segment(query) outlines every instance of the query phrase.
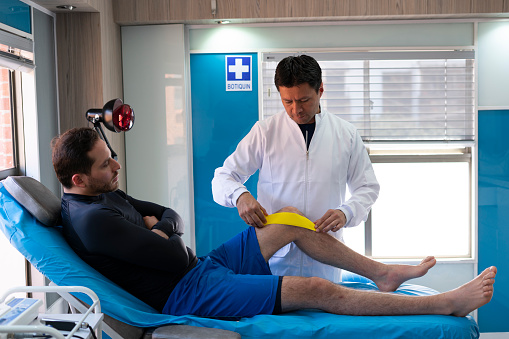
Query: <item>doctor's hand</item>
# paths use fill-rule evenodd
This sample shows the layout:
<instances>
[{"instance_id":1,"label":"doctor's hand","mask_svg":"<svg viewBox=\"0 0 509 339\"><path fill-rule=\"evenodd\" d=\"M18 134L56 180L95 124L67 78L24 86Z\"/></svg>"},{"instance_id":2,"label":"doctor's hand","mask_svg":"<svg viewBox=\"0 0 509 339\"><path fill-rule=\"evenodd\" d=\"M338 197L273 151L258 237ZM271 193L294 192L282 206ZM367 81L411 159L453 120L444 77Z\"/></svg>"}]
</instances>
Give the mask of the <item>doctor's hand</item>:
<instances>
[{"instance_id":1,"label":"doctor's hand","mask_svg":"<svg viewBox=\"0 0 509 339\"><path fill-rule=\"evenodd\" d=\"M317 232L324 232L333 231L335 232L342 228L347 222L345 214L341 210L337 209L329 209L321 218L315 221L315 227Z\"/></svg>"},{"instance_id":2,"label":"doctor's hand","mask_svg":"<svg viewBox=\"0 0 509 339\"><path fill-rule=\"evenodd\" d=\"M238 210L240 217L244 220L247 225L258 227L263 227L266 220L265 216L268 215L266 211L259 203L249 192L244 192L246 193L241 194L237 201L236 206Z\"/></svg>"}]
</instances>

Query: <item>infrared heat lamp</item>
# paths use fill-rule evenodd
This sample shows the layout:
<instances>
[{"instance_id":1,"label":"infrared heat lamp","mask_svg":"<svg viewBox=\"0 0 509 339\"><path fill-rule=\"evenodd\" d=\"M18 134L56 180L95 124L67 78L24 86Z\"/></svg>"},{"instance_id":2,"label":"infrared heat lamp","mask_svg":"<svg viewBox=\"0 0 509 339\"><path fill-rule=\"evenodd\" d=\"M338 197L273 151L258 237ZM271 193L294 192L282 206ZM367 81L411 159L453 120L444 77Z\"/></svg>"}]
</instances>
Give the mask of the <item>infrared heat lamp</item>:
<instances>
[{"instance_id":1,"label":"infrared heat lamp","mask_svg":"<svg viewBox=\"0 0 509 339\"><path fill-rule=\"evenodd\" d=\"M134 124L134 110L128 105L123 103L121 99L114 99L107 102L102 109L89 109L86 113L86 119L94 125L94 129L98 132L102 140L104 140L109 148L113 159L117 160L117 155L111 147L101 126L101 122L109 130L116 133L125 132L131 129Z\"/></svg>"}]
</instances>

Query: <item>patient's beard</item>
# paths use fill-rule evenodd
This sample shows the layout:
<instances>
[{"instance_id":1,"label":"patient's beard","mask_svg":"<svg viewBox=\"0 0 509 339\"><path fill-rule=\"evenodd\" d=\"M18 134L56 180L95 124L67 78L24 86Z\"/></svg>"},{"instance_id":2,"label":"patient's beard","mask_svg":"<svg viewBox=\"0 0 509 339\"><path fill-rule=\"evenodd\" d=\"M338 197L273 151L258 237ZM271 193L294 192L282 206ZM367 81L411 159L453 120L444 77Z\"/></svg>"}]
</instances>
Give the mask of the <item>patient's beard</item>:
<instances>
[{"instance_id":1,"label":"patient's beard","mask_svg":"<svg viewBox=\"0 0 509 339\"><path fill-rule=\"evenodd\" d=\"M89 182L88 183L90 190L98 194L112 192L118 189L119 185L118 181L113 181L113 180L107 183L105 183L102 181L93 178L89 178Z\"/></svg>"}]
</instances>

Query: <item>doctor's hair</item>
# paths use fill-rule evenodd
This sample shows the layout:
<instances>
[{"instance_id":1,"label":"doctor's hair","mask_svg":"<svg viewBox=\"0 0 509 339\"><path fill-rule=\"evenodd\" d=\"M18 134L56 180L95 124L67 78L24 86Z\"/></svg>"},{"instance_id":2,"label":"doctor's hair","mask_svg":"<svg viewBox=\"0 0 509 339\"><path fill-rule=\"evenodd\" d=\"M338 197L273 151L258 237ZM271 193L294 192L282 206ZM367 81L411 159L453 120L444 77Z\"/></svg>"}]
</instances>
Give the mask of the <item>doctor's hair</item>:
<instances>
[{"instance_id":1,"label":"doctor's hair","mask_svg":"<svg viewBox=\"0 0 509 339\"><path fill-rule=\"evenodd\" d=\"M314 58L307 55L302 55L298 56L289 56L281 60L277 65L274 78L274 82L277 89L281 86L289 88L292 87L307 83L318 93L322 80L322 75L321 68L318 63Z\"/></svg>"},{"instance_id":2,"label":"doctor's hair","mask_svg":"<svg viewBox=\"0 0 509 339\"><path fill-rule=\"evenodd\" d=\"M65 132L61 135L56 137L51 141L52 153L52 160L55 172L58 179L63 186L68 189L72 188L72 176L75 174L83 174L90 175L92 166L95 161L86 154L93 149L95 144L100 138L99 134L93 129L87 127L85 128L74 128Z\"/></svg>"}]
</instances>

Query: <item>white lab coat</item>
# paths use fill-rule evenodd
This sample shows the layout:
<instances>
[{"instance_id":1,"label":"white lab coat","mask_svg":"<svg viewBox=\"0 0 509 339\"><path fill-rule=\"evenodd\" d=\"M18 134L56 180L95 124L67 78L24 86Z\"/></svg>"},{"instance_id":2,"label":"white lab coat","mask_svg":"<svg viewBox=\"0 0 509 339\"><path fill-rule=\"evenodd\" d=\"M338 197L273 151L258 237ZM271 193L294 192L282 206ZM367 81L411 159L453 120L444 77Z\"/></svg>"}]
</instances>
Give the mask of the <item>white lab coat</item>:
<instances>
[{"instance_id":1,"label":"white lab coat","mask_svg":"<svg viewBox=\"0 0 509 339\"><path fill-rule=\"evenodd\" d=\"M347 227L354 226L365 220L372 205L378 197L379 187L366 149L356 129L349 123L323 110L315 116L316 126L308 151L300 128L284 111L268 119L256 123L251 130L238 145L236 150L225 161L223 166L216 169L212 184L213 198L218 204L228 207L235 207L238 197L247 190L243 184L258 170L260 171L257 189L257 201L271 214L286 206L294 206L304 213L310 220L315 221L324 215L328 209L341 209L347 217ZM341 278L340 270L313 260L292 243L279 250L269 261L273 275L318 276L338 283ZM342 229L337 232L329 232L342 241ZM352 196L345 202L345 194L347 184Z\"/></svg>"}]
</instances>

